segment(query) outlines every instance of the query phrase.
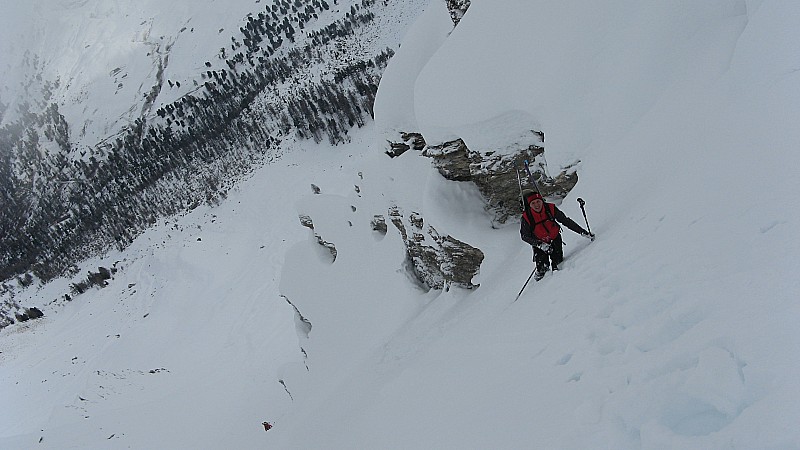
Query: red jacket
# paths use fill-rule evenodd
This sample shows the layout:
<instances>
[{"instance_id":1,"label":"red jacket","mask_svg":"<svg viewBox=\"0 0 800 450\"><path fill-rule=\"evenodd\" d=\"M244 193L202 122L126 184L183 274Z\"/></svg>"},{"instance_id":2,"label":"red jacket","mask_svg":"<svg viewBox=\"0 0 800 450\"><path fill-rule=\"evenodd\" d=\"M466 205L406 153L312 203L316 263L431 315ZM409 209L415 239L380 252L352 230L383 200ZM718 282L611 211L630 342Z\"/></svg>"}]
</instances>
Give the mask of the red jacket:
<instances>
[{"instance_id":1,"label":"red jacket","mask_svg":"<svg viewBox=\"0 0 800 450\"><path fill-rule=\"evenodd\" d=\"M559 223L564 225L574 232L583 235L589 233L568 217L553 204L545 202L543 207L540 213L536 213L528 207L522 216L520 232L522 240L532 245L542 242L548 243L555 239L560 233L560 228ZM529 213L534 216L532 221Z\"/></svg>"},{"instance_id":2,"label":"red jacket","mask_svg":"<svg viewBox=\"0 0 800 450\"><path fill-rule=\"evenodd\" d=\"M545 203L540 212L536 212L530 208L523 214L523 218L531 228L531 232L534 237L540 241L548 243L557 238L560 232L560 227L555 219L555 204Z\"/></svg>"}]
</instances>

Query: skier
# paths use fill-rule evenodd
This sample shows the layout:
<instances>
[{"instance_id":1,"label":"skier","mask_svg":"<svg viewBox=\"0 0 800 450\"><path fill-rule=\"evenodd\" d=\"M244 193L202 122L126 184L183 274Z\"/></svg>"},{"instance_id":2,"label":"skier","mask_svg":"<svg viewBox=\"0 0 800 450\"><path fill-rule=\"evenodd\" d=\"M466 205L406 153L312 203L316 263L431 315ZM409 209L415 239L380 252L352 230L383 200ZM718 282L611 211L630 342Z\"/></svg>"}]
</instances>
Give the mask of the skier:
<instances>
[{"instance_id":1,"label":"skier","mask_svg":"<svg viewBox=\"0 0 800 450\"><path fill-rule=\"evenodd\" d=\"M563 260L563 243L560 233L561 229L559 223L564 225L574 232L594 241L594 235L584 229L567 216L552 203L546 203L538 192L528 190L523 192L526 208L522 215L520 232L522 240L531 245L533 249L533 259L536 265L535 280L540 280L545 274L548 268L552 266L552 270L558 270L558 266Z\"/></svg>"}]
</instances>

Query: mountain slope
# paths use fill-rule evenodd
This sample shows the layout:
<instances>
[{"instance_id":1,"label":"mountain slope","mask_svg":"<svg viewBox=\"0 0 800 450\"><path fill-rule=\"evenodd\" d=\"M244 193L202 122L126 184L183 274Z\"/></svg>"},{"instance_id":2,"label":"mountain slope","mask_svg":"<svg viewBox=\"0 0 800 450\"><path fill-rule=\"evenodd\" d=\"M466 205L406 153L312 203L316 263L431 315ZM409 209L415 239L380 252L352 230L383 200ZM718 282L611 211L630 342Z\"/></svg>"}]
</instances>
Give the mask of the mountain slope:
<instances>
[{"instance_id":1,"label":"mountain slope","mask_svg":"<svg viewBox=\"0 0 800 450\"><path fill-rule=\"evenodd\" d=\"M623 1L591 7L508 1L501 4L474 4L456 29L429 61L406 62L414 93L378 99L378 104L413 101L414 116L394 118L397 123L417 123L430 143L462 135L470 148L502 147L513 134L488 126L498 117L515 110L546 132L549 162L581 159L579 184L562 208L580 221L574 195L584 196L597 241L587 247L568 234L566 270L533 286L517 304L510 302L529 271L528 251L515 245L515 230L490 231L450 203L461 189L428 179L421 212L434 223L487 252L478 291L442 293L384 344L377 344L341 384L318 378L314 392L275 433L275 444L333 448L531 448L714 448L795 447L799 439L791 424L797 418L798 336L792 324L796 316L798 249L792 235L798 221L797 212L788 206L799 184L787 169L796 163L797 80L790 42L798 10L778 2L681 2L649 6ZM404 45L397 59L427 53L430 40L417 39L418 47Z\"/></svg>"},{"instance_id":2,"label":"mountain slope","mask_svg":"<svg viewBox=\"0 0 800 450\"><path fill-rule=\"evenodd\" d=\"M798 212L789 207L799 185L790 170L797 165L798 82L793 44L800 8L781 2L713 1L651 5L621 0L594 7L511 0L497 3L474 2L455 30L434 8L423 13L388 68L376 100L376 122L352 133L352 143L335 147L303 141L254 174L217 207L204 206L145 232L128 250L86 262L85 270L122 261L110 287L91 291L39 322L2 331L1 396L20 408L0 412L0 446L58 448L158 447L393 448L792 448L800 446L798 398L797 319ZM475 149L508 148L527 124L546 133L547 158L553 167L579 161L580 183L559 207L581 223L576 197L584 197L595 243L565 231L567 259L562 270L529 287L517 302L512 301L531 269L530 251L520 240L514 223L496 230L474 185L445 180L415 151L390 160L384 153L387 134L416 124L431 144L459 135ZM424 291L410 280L401 238L391 226L384 236L368 223L393 206L423 214L425 223L481 249L485 255L476 290ZM71 280L60 279L24 296L50 299L62 294ZM297 215L313 218L314 231L302 228ZM337 247L335 262L316 236ZM260 422L275 424L266 433Z\"/></svg>"},{"instance_id":3,"label":"mountain slope","mask_svg":"<svg viewBox=\"0 0 800 450\"><path fill-rule=\"evenodd\" d=\"M230 188L260 165L280 157L283 142L304 139L340 143L349 141L348 131L369 121L380 75L420 4L415 1L382 6L374 0L238 3L219 15L213 2L198 5L178 2L141 9L93 1L28 4L27 13L36 31L26 42L26 15L20 12L21 20L3 31L12 45L5 71L12 74L2 88L2 102L8 105L0 131L0 196L4 205L0 217L5 232L0 237L0 278L47 281L59 275L73 275L77 262L112 248L125 248L138 234L162 217L183 213L204 203L213 204L224 198ZM14 304L4 301L0 326L13 322ZM58 38L65 36L70 51L59 51ZM105 74L103 66L117 66Z\"/></svg>"}]
</instances>

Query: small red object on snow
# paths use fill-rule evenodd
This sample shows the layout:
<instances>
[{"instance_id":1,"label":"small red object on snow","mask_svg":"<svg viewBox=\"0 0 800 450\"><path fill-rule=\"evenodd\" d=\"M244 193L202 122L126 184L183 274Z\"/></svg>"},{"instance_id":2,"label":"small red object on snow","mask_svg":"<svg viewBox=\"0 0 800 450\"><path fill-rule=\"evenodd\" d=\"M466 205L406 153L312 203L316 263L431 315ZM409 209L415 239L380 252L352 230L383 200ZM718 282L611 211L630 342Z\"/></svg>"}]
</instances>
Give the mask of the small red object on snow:
<instances>
[{"instance_id":1,"label":"small red object on snow","mask_svg":"<svg viewBox=\"0 0 800 450\"><path fill-rule=\"evenodd\" d=\"M271 429L273 425L268 422L263 422L263 424L265 431L269 431Z\"/></svg>"}]
</instances>

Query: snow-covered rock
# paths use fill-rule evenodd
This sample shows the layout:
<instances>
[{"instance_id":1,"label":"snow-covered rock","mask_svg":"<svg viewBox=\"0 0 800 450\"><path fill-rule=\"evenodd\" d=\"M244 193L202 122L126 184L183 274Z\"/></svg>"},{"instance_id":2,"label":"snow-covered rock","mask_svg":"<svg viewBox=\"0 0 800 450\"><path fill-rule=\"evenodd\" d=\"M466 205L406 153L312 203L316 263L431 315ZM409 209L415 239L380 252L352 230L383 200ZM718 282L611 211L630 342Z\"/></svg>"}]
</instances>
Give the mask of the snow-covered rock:
<instances>
[{"instance_id":1,"label":"snow-covered rock","mask_svg":"<svg viewBox=\"0 0 800 450\"><path fill-rule=\"evenodd\" d=\"M426 225L423 217L417 211L406 215L399 207L394 206L389 211L389 218L400 233L406 246L407 263L408 269L419 281L422 285L429 289L445 289L452 285L470 289L479 287L471 281L479 272L484 255L481 250L448 235L441 235L432 225Z\"/></svg>"}]
</instances>

